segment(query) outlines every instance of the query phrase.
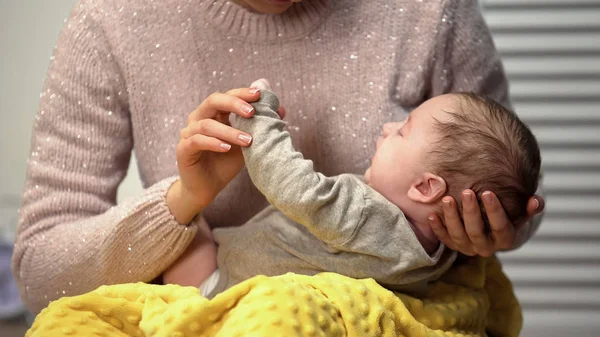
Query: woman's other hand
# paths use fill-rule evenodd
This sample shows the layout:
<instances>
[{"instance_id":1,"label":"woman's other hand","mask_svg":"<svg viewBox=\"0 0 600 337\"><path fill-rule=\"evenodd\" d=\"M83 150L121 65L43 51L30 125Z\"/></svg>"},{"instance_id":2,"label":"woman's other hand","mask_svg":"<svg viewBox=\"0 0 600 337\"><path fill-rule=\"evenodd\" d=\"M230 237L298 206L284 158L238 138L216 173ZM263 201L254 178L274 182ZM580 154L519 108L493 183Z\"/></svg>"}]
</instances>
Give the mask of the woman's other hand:
<instances>
[{"instance_id":1,"label":"woman's other hand","mask_svg":"<svg viewBox=\"0 0 600 337\"><path fill-rule=\"evenodd\" d=\"M490 192L484 192L482 197L491 229L490 233L486 232L480 209L472 190L465 190L462 194L462 202L463 208L462 217L464 224L459 215L455 200L451 196L444 197L443 202L444 222L439 216L432 214L429 219L432 229L440 241L444 243L448 248L470 256L478 255L488 257L500 250L508 250L513 249L517 235L518 226L526 225L533 216L541 212L544 208L544 199L536 195L530 198L527 205L528 220L523 224L512 224L494 193Z\"/></svg>"},{"instance_id":2,"label":"woman's other hand","mask_svg":"<svg viewBox=\"0 0 600 337\"><path fill-rule=\"evenodd\" d=\"M171 211L179 223L187 224L210 203L216 196L239 172L244 164L240 146L249 146L252 140L252 136L231 127L229 123L229 117L231 113L247 118L253 115L255 109L248 103L258 100L260 96L260 90L255 88L241 88L231 90L226 93L213 93L198 106L188 117L187 126L181 130L179 142L176 149L177 163L180 179L172 185L167 194L167 202ZM284 115L284 110L280 109L280 114Z\"/></svg>"},{"instance_id":3,"label":"woman's other hand","mask_svg":"<svg viewBox=\"0 0 600 337\"><path fill-rule=\"evenodd\" d=\"M167 202L171 211L179 223L186 224L211 203L216 196L237 174L243 166L243 159L239 146L248 146L252 140L251 136L233 128L229 124L229 114L233 113L245 117L251 117L254 111L252 107L248 102L255 102L260 96L260 91L252 88L232 89L226 93L213 93L207 98L188 116L187 126L180 131L180 140L176 149L177 163L180 179L173 184L167 194Z\"/></svg>"}]
</instances>

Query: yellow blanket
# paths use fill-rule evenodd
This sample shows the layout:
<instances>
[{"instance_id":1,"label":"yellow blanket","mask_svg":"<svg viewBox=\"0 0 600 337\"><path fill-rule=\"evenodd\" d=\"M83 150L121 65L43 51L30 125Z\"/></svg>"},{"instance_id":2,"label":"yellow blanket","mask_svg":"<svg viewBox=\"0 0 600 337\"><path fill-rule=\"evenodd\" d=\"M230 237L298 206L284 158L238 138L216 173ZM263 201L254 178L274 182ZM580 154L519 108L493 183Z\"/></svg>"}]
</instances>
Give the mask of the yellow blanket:
<instances>
[{"instance_id":1,"label":"yellow blanket","mask_svg":"<svg viewBox=\"0 0 600 337\"><path fill-rule=\"evenodd\" d=\"M383 288L371 279L356 280L332 273L324 273L314 276L290 274L274 277L258 276L244 282L209 300L201 296L196 288L171 285L157 286L142 283L104 286L84 295L63 298L53 302L39 314L26 337L53 336L145 336L168 337L199 336L262 336L406 336L410 337L433 336L518 336L522 325L521 311L509 281L505 276L497 259L469 258L457 264L419 298L392 292Z\"/></svg>"}]
</instances>

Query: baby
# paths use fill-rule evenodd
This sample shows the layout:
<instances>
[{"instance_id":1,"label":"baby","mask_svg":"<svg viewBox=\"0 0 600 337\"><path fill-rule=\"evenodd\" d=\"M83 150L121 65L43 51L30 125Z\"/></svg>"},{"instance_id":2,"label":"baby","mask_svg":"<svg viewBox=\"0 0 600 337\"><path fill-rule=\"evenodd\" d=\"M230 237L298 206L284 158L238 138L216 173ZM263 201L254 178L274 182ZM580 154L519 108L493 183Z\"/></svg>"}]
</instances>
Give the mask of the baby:
<instances>
[{"instance_id":1,"label":"baby","mask_svg":"<svg viewBox=\"0 0 600 337\"><path fill-rule=\"evenodd\" d=\"M252 135L254 140L251 146L243 149L247 170L253 182L272 204L240 227L214 229L213 234L218 248L217 259L218 269L207 279L194 279L191 268L202 268L204 258L199 255L170 268L171 275L189 275L166 278L167 282L198 285L205 296L211 297L240 282L257 275L275 276L290 272L311 275L321 272L333 272L356 278L372 278L389 289L406 290L437 278L451 266L457 254L439 243L428 224L428 216L432 211L442 215L441 199L448 194L459 201L461 190L472 189L480 201L483 191L494 191L512 222L517 223L525 219L527 201L537 188L541 162L538 145L530 130L516 115L492 100L469 93L445 94L428 100L413 111L402 123L388 124L377 144L377 149L363 180L349 173L329 178L314 171L313 164L293 148L290 135L276 112L279 105L278 98L271 92L265 80L259 80L251 86L262 88L260 101L254 103L255 115L249 119L234 117L233 126Z\"/></svg>"}]
</instances>

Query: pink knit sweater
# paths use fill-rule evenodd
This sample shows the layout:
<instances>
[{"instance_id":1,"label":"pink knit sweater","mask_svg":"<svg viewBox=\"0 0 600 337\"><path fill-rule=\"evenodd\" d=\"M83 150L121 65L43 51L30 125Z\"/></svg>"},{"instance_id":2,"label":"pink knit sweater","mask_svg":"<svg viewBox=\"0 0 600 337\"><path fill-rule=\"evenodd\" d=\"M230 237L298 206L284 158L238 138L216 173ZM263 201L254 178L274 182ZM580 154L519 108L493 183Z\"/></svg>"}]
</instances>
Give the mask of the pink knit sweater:
<instances>
[{"instance_id":1,"label":"pink knit sweater","mask_svg":"<svg viewBox=\"0 0 600 337\"><path fill-rule=\"evenodd\" d=\"M154 1L81 0L75 7L60 37L50 66L33 132L33 139L13 267L27 307L36 312L56 298L90 291L100 285L153 280L185 250L195 233L195 227L180 226L169 212L165 198L167 189L177 177L175 150L181 128L185 126L187 115L212 92L247 86L260 76L270 79L288 112L289 129L297 148L314 161L316 169L328 175L345 172L362 173L366 169L382 124L401 117L429 97L451 91L473 91L487 94L508 105L507 84L501 63L475 0L458 1L382 0L304 0L279 16L251 13L233 2L222 0ZM237 226L267 205L243 171L203 214L212 226ZM116 191L126 172L133 149L146 190L139 196L116 204Z\"/></svg>"}]
</instances>

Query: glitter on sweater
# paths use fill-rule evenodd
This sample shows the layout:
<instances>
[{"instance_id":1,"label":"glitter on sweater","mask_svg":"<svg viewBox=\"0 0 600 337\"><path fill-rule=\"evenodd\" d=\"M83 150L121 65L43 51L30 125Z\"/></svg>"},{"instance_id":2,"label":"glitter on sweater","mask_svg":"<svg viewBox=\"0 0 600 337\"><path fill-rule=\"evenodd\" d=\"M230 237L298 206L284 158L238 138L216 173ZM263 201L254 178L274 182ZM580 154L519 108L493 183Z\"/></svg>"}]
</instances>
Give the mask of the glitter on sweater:
<instances>
[{"instance_id":1,"label":"glitter on sweater","mask_svg":"<svg viewBox=\"0 0 600 337\"><path fill-rule=\"evenodd\" d=\"M498 54L494 50L475 1L453 1L422 3L407 1L400 4L386 0L304 0L278 18L250 12L226 0L180 2L131 0L126 7L109 0L80 0L63 29L52 58L34 127L30 157L15 253L15 274L27 306L36 312L67 290L69 295L90 291L99 285L152 280L182 253L196 232L175 222L164 199L177 174L175 151L180 129L186 125L188 116L209 94L244 87L261 76L272 80L286 110L295 145L323 174L364 173L382 124L406 113L430 96L459 89L482 92L508 105L506 82ZM263 197L254 189L246 173L242 172L203 214L212 226L238 226L267 205ZM116 190L126 174L134 150L144 190L142 194L115 205Z\"/></svg>"}]
</instances>

